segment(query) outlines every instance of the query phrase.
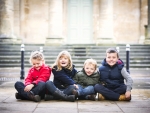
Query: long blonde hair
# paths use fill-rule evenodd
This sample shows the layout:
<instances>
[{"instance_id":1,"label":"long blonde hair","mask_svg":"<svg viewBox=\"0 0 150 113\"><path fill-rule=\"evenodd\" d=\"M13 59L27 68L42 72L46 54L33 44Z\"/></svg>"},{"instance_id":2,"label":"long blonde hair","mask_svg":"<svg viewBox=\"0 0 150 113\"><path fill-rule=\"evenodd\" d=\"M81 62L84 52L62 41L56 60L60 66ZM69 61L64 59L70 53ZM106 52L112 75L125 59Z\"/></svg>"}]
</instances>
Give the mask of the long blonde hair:
<instances>
[{"instance_id":1,"label":"long blonde hair","mask_svg":"<svg viewBox=\"0 0 150 113\"><path fill-rule=\"evenodd\" d=\"M29 62L32 66L32 59L43 60L45 64L44 57L43 53L42 53L39 51L35 51L33 52L32 52L30 56Z\"/></svg>"},{"instance_id":2,"label":"long blonde hair","mask_svg":"<svg viewBox=\"0 0 150 113\"><path fill-rule=\"evenodd\" d=\"M69 63L67 67L66 68L70 70L72 70L72 65L73 65L71 56L69 52L65 50L62 51L58 54L57 59L56 59L54 64L53 64L52 68L54 68L54 66L57 66L57 71L63 70L62 69L62 68L59 62L59 59L64 56L65 56L69 59Z\"/></svg>"}]
</instances>

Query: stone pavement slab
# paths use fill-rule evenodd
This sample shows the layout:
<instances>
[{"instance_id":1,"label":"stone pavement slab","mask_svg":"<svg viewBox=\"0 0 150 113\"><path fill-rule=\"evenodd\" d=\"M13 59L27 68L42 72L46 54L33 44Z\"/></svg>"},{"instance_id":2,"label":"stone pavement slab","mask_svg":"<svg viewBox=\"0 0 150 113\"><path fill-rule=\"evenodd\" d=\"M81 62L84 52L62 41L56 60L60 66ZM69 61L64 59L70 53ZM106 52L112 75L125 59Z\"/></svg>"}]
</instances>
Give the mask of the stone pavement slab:
<instances>
[{"instance_id":1,"label":"stone pavement slab","mask_svg":"<svg viewBox=\"0 0 150 113\"><path fill-rule=\"evenodd\" d=\"M107 101L109 100L99 101L81 100L73 102L59 101L60 100L46 101L42 100L41 102L35 102L23 100L17 100L15 99L15 95L16 89L15 91L14 84L16 79L8 81L0 81L0 113L150 113L150 70L131 70L131 75L134 80L133 88L132 93L132 99L130 102L122 101ZM0 72L1 71L0 76L3 75L6 77L7 73L3 73L1 68ZM8 77L13 77L15 78L16 76L11 75ZM8 70L5 71L9 71L9 68ZM19 79L19 77L16 78ZM16 75L16 70L15 73Z\"/></svg>"},{"instance_id":2,"label":"stone pavement slab","mask_svg":"<svg viewBox=\"0 0 150 113\"><path fill-rule=\"evenodd\" d=\"M149 113L150 111L150 89L133 89L132 92L132 99L130 102L122 101L107 101L109 100L99 101L81 100L77 100L74 102L69 102L57 100L47 101L42 100L41 102L35 102L24 100L16 100L15 98L15 94L16 90L12 87L9 86L5 87L0 86L0 113Z\"/></svg>"}]
</instances>

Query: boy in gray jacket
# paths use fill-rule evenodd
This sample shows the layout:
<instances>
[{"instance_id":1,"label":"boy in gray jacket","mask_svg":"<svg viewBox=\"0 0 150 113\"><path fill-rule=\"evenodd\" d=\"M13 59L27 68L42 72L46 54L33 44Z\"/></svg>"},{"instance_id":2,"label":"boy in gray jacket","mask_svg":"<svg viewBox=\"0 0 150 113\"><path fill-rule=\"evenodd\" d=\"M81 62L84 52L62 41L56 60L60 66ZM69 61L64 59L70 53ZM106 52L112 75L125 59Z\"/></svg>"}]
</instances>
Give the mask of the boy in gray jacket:
<instances>
[{"instance_id":1,"label":"boy in gray jacket","mask_svg":"<svg viewBox=\"0 0 150 113\"><path fill-rule=\"evenodd\" d=\"M97 62L93 59L87 59L84 63L83 69L76 74L73 79L74 79L75 83L74 86L76 86L76 90L73 91L73 94L77 96L75 97L78 97L78 99L95 100L94 101L97 99L94 97L96 97L94 89L94 85L100 82L99 81L100 76L98 71L97 70Z\"/></svg>"}]
</instances>

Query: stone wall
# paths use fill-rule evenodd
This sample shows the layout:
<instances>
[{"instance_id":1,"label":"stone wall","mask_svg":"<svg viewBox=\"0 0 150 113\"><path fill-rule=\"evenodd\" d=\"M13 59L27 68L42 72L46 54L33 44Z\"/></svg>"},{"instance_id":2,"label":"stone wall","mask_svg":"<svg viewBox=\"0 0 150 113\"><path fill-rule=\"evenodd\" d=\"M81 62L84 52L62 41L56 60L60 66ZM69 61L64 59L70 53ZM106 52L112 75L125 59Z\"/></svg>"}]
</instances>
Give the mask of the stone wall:
<instances>
[{"instance_id":1,"label":"stone wall","mask_svg":"<svg viewBox=\"0 0 150 113\"><path fill-rule=\"evenodd\" d=\"M0 3L0 36L1 40L3 38L8 38L6 39L11 38L15 38L14 35L14 7L13 0L1 0Z\"/></svg>"},{"instance_id":2,"label":"stone wall","mask_svg":"<svg viewBox=\"0 0 150 113\"><path fill-rule=\"evenodd\" d=\"M68 32L67 27L68 21L67 14L68 0L0 0L0 38L15 38L19 39L24 43L60 43L64 43L68 37L67 36ZM93 0L93 39L95 43L133 43L143 43L145 38L145 25L147 25L147 0Z\"/></svg>"}]
</instances>

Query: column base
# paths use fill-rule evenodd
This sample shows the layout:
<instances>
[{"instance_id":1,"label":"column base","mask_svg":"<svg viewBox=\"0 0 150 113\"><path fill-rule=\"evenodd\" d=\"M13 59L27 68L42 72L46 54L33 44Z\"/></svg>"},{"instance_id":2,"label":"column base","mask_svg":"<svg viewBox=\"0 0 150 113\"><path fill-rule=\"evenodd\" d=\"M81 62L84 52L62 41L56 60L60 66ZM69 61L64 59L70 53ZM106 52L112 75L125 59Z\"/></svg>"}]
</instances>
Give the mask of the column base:
<instances>
[{"instance_id":1,"label":"column base","mask_svg":"<svg viewBox=\"0 0 150 113\"><path fill-rule=\"evenodd\" d=\"M7 43L8 45L8 43L11 44L16 44L21 43L21 39L16 38L4 37L0 37L0 43L3 44Z\"/></svg>"},{"instance_id":2,"label":"column base","mask_svg":"<svg viewBox=\"0 0 150 113\"><path fill-rule=\"evenodd\" d=\"M114 44L113 39L111 38L97 38L96 43L96 45L101 44Z\"/></svg>"},{"instance_id":3,"label":"column base","mask_svg":"<svg viewBox=\"0 0 150 113\"><path fill-rule=\"evenodd\" d=\"M56 36L52 36L47 38L46 39L45 45L63 45L64 43L64 39L65 38Z\"/></svg>"}]
</instances>

